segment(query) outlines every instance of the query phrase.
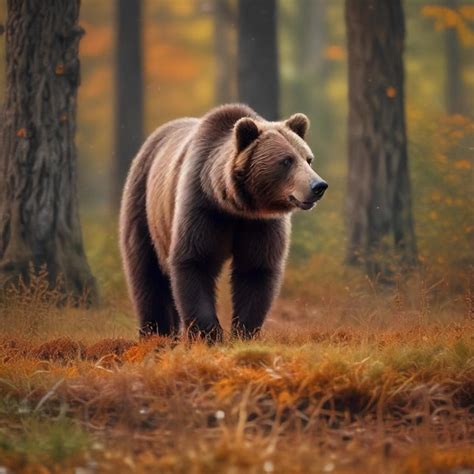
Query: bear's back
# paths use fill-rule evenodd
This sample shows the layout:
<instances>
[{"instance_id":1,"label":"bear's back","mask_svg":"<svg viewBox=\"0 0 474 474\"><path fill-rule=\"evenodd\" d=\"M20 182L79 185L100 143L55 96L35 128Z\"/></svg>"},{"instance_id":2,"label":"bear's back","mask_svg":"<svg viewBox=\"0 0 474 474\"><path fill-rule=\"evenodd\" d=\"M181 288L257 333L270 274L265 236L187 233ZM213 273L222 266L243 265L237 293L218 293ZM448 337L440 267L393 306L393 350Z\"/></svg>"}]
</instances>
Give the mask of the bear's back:
<instances>
[{"instance_id":1,"label":"bear's back","mask_svg":"<svg viewBox=\"0 0 474 474\"><path fill-rule=\"evenodd\" d=\"M218 155L226 154L224 144L231 139L234 124L242 117L257 117L256 113L246 105L240 104L229 104L215 108L201 118L184 118L169 122L158 128L155 132L160 138L154 151L153 163L150 169L147 184L146 204L148 228L158 255L160 265L165 273L169 273L168 260L172 236L173 221L175 214L176 200L179 193L180 179L183 174L190 173L198 176L206 161L214 161Z\"/></svg>"},{"instance_id":2,"label":"bear's back","mask_svg":"<svg viewBox=\"0 0 474 474\"><path fill-rule=\"evenodd\" d=\"M162 134L163 138L154 151L154 156L148 177L146 189L146 209L149 232L157 252L162 269L167 272L167 261L171 238L171 232L175 206L177 186L183 163L191 148L195 130L200 120L193 118L184 118L169 122L158 128L155 133Z\"/></svg>"}]
</instances>

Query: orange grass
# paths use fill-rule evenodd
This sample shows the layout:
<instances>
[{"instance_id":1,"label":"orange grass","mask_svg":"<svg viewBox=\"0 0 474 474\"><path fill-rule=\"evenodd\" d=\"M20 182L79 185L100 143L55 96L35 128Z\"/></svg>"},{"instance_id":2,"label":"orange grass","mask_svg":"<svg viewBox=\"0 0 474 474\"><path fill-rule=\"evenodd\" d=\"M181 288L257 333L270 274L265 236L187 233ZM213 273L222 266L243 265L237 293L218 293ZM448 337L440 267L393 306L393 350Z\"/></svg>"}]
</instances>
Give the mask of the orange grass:
<instances>
[{"instance_id":1,"label":"orange grass","mask_svg":"<svg viewBox=\"0 0 474 474\"><path fill-rule=\"evenodd\" d=\"M118 259L112 256L98 279L109 283L102 306L92 309L56 305L58 295L44 287L41 276L0 303L0 466L15 472L47 472L83 474L101 472L174 473L405 473L409 474L458 473L474 468L472 455L474 438L474 327L472 288L468 269L455 269L460 284L454 289L446 283L451 278L426 267L394 279L392 287L378 285L354 270L343 266L334 256L315 254L305 265L290 262L282 295L269 316L259 341L230 342L211 347L155 337L138 342L135 324L119 273ZM231 312L228 284L220 282L219 315L227 329Z\"/></svg>"},{"instance_id":2,"label":"orange grass","mask_svg":"<svg viewBox=\"0 0 474 474\"><path fill-rule=\"evenodd\" d=\"M474 386L474 351L472 322L441 325L414 326L409 330L380 330L369 333L362 329L334 330L294 330L284 334L268 331L261 340L248 343L229 343L213 347L197 343L191 346L157 337L141 342L118 338L89 343L64 337L36 343L18 338L4 338L0 351L0 392L4 405L1 418L1 432L13 436L28 436L27 420L33 417L40 425L55 420L72 420L74 427L89 436L89 443L56 461L49 455L29 456L0 441L0 458L3 464L16 472L72 472L80 466L88 472L197 472L382 472L434 472L448 472L452 469L472 466ZM43 471L34 471L41 464Z\"/></svg>"}]
</instances>

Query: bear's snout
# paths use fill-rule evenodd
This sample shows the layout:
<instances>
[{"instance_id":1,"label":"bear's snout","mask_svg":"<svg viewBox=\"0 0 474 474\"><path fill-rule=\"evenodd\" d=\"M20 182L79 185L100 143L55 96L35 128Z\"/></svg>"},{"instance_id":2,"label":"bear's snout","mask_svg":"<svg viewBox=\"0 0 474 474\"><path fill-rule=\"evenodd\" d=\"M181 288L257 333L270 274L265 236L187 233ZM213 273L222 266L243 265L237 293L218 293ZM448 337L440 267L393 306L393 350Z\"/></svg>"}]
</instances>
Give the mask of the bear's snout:
<instances>
[{"instance_id":1,"label":"bear's snout","mask_svg":"<svg viewBox=\"0 0 474 474\"><path fill-rule=\"evenodd\" d=\"M296 186L293 192L289 197L290 202L295 206L301 209L306 210L312 209L317 201L319 201L323 196L328 186L327 182L313 172L308 185L308 180L306 179L304 185L301 181L300 186Z\"/></svg>"},{"instance_id":2,"label":"bear's snout","mask_svg":"<svg viewBox=\"0 0 474 474\"><path fill-rule=\"evenodd\" d=\"M313 194L314 198L316 201L320 200L323 196L328 186L327 182L321 179L316 179L311 182L310 187Z\"/></svg>"}]
</instances>

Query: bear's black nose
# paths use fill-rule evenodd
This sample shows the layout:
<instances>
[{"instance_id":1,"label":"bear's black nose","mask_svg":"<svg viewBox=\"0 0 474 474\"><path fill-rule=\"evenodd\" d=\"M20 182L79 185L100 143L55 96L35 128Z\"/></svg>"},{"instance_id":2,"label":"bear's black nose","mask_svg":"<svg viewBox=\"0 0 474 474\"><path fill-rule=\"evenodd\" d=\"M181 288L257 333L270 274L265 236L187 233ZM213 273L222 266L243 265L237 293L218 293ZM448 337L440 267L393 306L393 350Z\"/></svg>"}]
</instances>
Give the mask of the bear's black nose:
<instances>
[{"instance_id":1,"label":"bear's black nose","mask_svg":"<svg viewBox=\"0 0 474 474\"><path fill-rule=\"evenodd\" d=\"M323 196L325 192L328 187L328 185L325 181L321 180L314 180L311 184L311 189L316 199L317 200L321 199Z\"/></svg>"}]
</instances>

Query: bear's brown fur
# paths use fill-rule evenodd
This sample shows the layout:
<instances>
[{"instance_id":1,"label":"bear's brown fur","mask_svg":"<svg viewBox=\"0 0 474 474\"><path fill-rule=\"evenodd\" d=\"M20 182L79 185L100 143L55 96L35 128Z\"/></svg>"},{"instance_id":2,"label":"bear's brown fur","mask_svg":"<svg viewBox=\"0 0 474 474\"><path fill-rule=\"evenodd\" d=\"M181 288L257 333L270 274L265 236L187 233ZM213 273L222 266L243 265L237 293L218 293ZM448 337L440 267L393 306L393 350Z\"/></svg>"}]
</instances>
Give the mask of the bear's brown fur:
<instances>
[{"instance_id":1,"label":"bear's brown fur","mask_svg":"<svg viewBox=\"0 0 474 474\"><path fill-rule=\"evenodd\" d=\"M327 185L309 166L313 156L304 139L309 123L304 114L296 114L283 122L267 122L244 104L219 106L200 119L186 118L173 121L161 126L148 138L134 160L125 186L120 217L120 243L129 290L140 322L140 334L177 335L183 325L192 337L202 336L214 341L222 339L222 330L215 311L215 284L224 262L232 257L233 320L232 329L234 336L251 337L259 331L279 288L288 248L291 212L296 208L309 209L323 195Z\"/></svg>"}]
</instances>

